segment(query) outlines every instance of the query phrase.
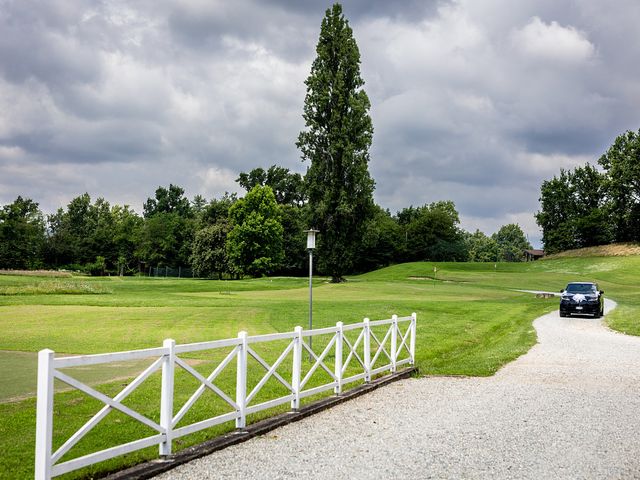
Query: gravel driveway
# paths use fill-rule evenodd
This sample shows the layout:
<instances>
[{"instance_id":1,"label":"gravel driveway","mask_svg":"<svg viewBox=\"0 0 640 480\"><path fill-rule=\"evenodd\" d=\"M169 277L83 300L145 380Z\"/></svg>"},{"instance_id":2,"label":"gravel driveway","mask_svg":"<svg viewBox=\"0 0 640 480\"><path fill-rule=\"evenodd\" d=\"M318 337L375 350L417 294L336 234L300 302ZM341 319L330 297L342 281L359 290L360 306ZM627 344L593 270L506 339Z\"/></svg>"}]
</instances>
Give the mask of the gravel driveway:
<instances>
[{"instance_id":1,"label":"gravel driveway","mask_svg":"<svg viewBox=\"0 0 640 480\"><path fill-rule=\"evenodd\" d=\"M296 423L277 429L270 433L179 467L159 477L164 479L265 478L271 479L426 478L553 478L579 479L602 478L640 478L640 338L610 332L599 320L590 318L560 318L555 312L535 320L539 341L530 351L489 378L428 378L404 380ZM608 300L606 307L609 311L615 304Z\"/></svg>"}]
</instances>

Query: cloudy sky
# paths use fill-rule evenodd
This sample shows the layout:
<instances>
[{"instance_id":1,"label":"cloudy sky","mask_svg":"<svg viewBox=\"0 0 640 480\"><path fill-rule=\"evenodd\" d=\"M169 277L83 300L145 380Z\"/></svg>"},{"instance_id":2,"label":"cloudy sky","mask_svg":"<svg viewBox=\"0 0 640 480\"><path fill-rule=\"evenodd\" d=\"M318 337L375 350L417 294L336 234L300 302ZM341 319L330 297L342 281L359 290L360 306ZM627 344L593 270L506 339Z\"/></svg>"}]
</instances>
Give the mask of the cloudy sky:
<instances>
[{"instance_id":1,"label":"cloudy sky","mask_svg":"<svg viewBox=\"0 0 640 480\"><path fill-rule=\"evenodd\" d=\"M293 142L304 125L301 116L305 88L324 11L331 3L313 0L0 0L0 204L7 204L20 195L35 199L49 213L83 192L141 210L143 201L160 185L177 184L184 187L189 197L202 193L208 199L239 188L234 180L241 171L278 164L302 173L306 169ZM370 169L376 181L376 202L392 210L439 200L453 200L461 214L462 228L493 233L501 224L518 222L537 246L540 236L532 214L538 209L539 183L565 168L596 161L619 132L640 128L640 29L640 1L627 0L612 2L581 0L486 0L430 1L347 0L342 3L360 48L365 88L372 101L372 116L375 130Z\"/></svg>"}]
</instances>

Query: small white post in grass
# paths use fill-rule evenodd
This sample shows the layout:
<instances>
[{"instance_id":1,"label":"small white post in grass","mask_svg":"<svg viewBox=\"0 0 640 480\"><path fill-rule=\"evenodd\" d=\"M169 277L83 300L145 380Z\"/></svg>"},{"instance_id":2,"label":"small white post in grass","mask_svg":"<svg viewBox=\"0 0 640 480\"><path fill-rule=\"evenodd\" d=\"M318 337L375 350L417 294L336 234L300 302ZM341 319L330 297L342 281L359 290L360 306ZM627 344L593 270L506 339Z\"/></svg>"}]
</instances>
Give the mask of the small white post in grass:
<instances>
[{"instance_id":1,"label":"small white post in grass","mask_svg":"<svg viewBox=\"0 0 640 480\"><path fill-rule=\"evenodd\" d=\"M49 480L51 477L51 464L53 425L53 410L54 380L53 371L54 351L46 349L38 352L37 396L35 463L35 474L34 478L37 480Z\"/></svg>"},{"instance_id":2,"label":"small white post in grass","mask_svg":"<svg viewBox=\"0 0 640 480\"><path fill-rule=\"evenodd\" d=\"M371 367L370 360L371 362L370 341L370 322L369 318L365 318L363 327L364 331L363 337L364 343L364 358L365 378L365 382L368 383L371 381Z\"/></svg>"},{"instance_id":3,"label":"small white post in grass","mask_svg":"<svg viewBox=\"0 0 640 480\"><path fill-rule=\"evenodd\" d=\"M293 397L291 404L291 409L295 411L299 410L300 406L300 389L301 373L302 351L302 326L296 326L294 330L295 336L293 339L294 344L293 349L292 381Z\"/></svg>"},{"instance_id":4,"label":"small white post in grass","mask_svg":"<svg viewBox=\"0 0 640 480\"><path fill-rule=\"evenodd\" d=\"M338 395L342 393L342 385L343 351L343 322L337 322L336 326L337 328L335 346L335 375L337 380L337 384L334 390L335 394Z\"/></svg>"},{"instance_id":5,"label":"small white post in grass","mask_svg":"<svg viewBox=\"0 0 640 480\"><path fill-rule=\"evenodd\" d=\"M398 318L396 314L392 315L392 320L391 329L392 327L391 336L391 353L390 351L391 359L391 367L390 369L391 373L395 373L397 369L397 364L396 366L397 358L397 338L398 322Z\"/></svg>"},{"instance_id":6,"label":"small white post in grass","mask_svg":"<svg viewBox=\"0 0 640 480\"><path fill-rule=\"evenodd\" d=\"M246 394L247 372L247 331L240 331L237 337L241 339L240 347L237 354L237 368L236 391L236 403L238 407L238 416L236 419L236 428L243 429L246 427Z\"/></svg>"},{"instance_id":7,"label":"small white post in grass","mask_svg":"<svg viewBox=\"0 0 640 480\"><path fill-rule=\"evenodd\" d=\"M174 387L175 359L175 340L171 339L165 339L162 346L169 351L165 355L162 367L161 396L160 419L160 426L165 429L165 441L160 444L159 449L159 455L165 458L171 455L172 451L172 434Z\"/></svg>"},{"instance_id":8,"label":"small white post in grass","mask_svg":"<svg viewBox=\"0 0 640 480\"><path fill-rule=\"evenodd\" d=\"M410 326L411 330L410 337L410 348L411 364L415 366L415 357L416 337L416 333L417 315L414 311L411 316L412 317Z\"/></svg>"}]
</instances>

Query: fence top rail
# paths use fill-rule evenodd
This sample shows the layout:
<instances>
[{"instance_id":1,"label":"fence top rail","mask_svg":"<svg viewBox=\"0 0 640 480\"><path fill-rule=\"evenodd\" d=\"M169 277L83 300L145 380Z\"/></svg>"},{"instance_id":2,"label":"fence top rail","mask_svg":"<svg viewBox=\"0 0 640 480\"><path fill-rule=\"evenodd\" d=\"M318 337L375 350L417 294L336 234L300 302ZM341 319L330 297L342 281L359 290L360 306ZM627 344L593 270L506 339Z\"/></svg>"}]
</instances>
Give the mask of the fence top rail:
<instances>
[{"instance_id":1,"label":"fence top rail","mask_svg":"<svg viewBox=\"0 0 640 480\"><path fill-rule=\"evenodd\" d=\"M343 325L343 331L348 331L352 330L359 329L363 328L365 324L364 322L359 322L361 323L351 324L347 324Z\"/></svg>"},{"instance_id":2,"label":"fence top rail","mask_svg":"<svg viewBox=\"0 0 640 480\"><path fill-rule=\"evenodd\" d=\"M292 339L296 336L296 332L286 332L282 333L278 333L260 335L248 336L247 339L247 343L254 343L267 342L271 341Z\"/></svg>"},{"instance_id":3,"label":"fence top rail","mask_svg":"<svg viewBox=\"0 0 640 480\"><path fill-rule=\"evenodd\" d=\"M137 350L98 354L64 357L54 359L54 368L66 368L78 366L83 366L100 364L121 361L135 360L166 355L170 352L167 347L158 347L154 348Z\"/></svg>"},{"instance_id":4,"label":"fence top rail","mask_svg":"<svg viewBox=\"0 0 640 480\"><path fill-rule=\"evenodd\" d=\"M392 319L384 319L386 320L382 320L370 321L369 324L372 327L376 326L387 325L392 324L394 320Z\"/></svg>"},{"instance_id":5,"label":"fence top rail","mask_svg":"<svg viewBox=\"0 0 640 480\"><path fill-rule=\"evenodd\" d=\"M178 354L206 350L236 346L241 344L242 340L238 338L233 338L229 339L226 339L192 343L188 344L184 344L176 345L175 349L175 353Z\"/></svg>"},{"instance_id":6,"label":"fence top rail","mask_svg":"<svg viewBox=\"0 0 640 480\"><path fill-rule=\"evenodd\" d=\"M54 368L66 368L101 364L120 361L136 360L166 355L170 353L166 346L146 349L87 355L83 355L54 358ZM240 338L218 340L176 345L175 350L176 354L236 346L243 342ZM296 336L296 332L277 333L251 336L247 337L247 343L256 343L292 339ZM302 330L302 336L307 337L335 333L339 330L337 326L310 330ZM364 327L365 321L353 324L346 324L342 326L343 331L355 330ZM393 324L393 318L368 322L371 327ZM397 322L405 322L413 320L411 316L397 318Z\"/></svg>"},{"instance_id":7,"label":"fence top rail","mask_svg":"<svg viewBox=\"0 0 640 480\"><path fill-rule=\"evenodd\" d=\"M302 336L307 337L311 337L309 336L328 334L335 333L339 330L338 329L337 327L330 327L326 328L317 329L309 330L303 330L302 332Z\"/></svg>"}]
</instances>

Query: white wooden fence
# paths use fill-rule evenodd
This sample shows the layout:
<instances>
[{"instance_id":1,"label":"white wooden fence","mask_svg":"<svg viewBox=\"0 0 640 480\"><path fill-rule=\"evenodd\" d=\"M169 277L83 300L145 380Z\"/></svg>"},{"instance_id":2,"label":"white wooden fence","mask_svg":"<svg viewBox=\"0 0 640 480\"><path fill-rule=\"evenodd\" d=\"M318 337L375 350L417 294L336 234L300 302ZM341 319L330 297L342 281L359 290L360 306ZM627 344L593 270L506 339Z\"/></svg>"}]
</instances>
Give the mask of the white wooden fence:
<instances>
[{"instance_id":1,"label":"white wooden fence","mask_svg":"<svg viewBox=\"0 0 640 480\"><path fill-rule=\"evenodd\" d=\"M292 410L299 409L302 398L329 390L339 395L347 384L360 380L370 382L373 376L388 371L393 373L401 366L415 362L416 313L408 317L374 321L365 320L361 323L346 325L339 321L335 327L307 330L298 327L292 332L253 336L241 331L237 338L181 345L176 345L174 340L164 340L163 347L123 352L56 358L52 350L41 350L38 357L37 423L36 433L35 480L47 479L105 460L154 445L159 445L159 454L164 457L172 454L172 440L218 424L234 421L238 429L245 428L247 415L290 402ZM54 400L54 379L58 379L70 386L102 402L104 406L54 452L52 448ZM114 409L156 431L151 436L62 462L58 461ZM152 358L152 363L119 393L112 398L60 371L66 368ZM157 370L162 371L159 423L126 406L121 402ZM178 428L178 424L207 388L229 405L231 411ZM182 353L233 348L206 378L180 357ZM200 385L174 415L174 383L176 366L181 368L196 379ZM231 398L213 382L234 359L237 365L235 399ZM285 340L287 345L277 359L270 365L251 347L257 343ZM285 395L255 404L256 396L272 376L289 392ZM247 392L247 361L251 356L267 371L251 391ZM308 337L332 335L319 355L308 346ZM324 370L332 381L319 386L309 387L309 381L319 369ZM291 380L284 379L277 370L292 351ZM303 350L311 356L310 367L303 377ZM334 365L327 365L326 359L331 351L334 355ZM345 333L353 330L351 342ZM344 376L351 364L350 376Z\"/></svg>"}]
</instances>

